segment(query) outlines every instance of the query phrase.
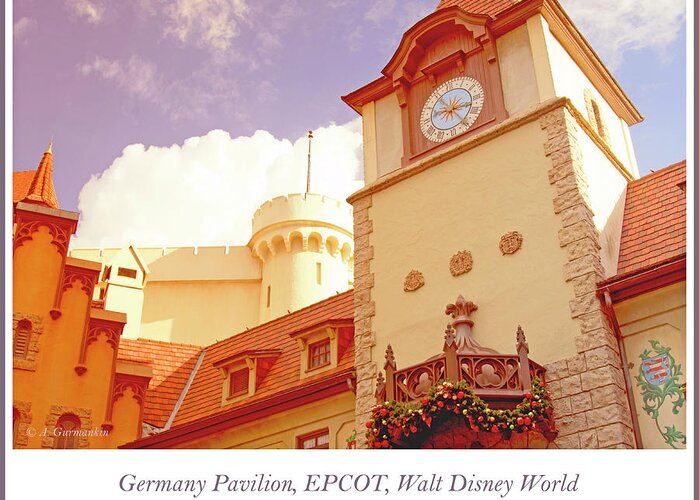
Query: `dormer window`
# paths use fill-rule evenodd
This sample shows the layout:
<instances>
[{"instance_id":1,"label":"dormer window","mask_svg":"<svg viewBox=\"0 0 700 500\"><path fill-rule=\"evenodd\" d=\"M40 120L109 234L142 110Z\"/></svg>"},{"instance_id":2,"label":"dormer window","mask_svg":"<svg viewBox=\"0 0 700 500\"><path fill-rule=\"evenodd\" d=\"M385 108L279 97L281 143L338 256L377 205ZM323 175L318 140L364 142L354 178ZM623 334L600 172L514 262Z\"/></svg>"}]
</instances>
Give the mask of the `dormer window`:
<instances>
[{"instance_id":1,"label":"dormer window","mask_svg":"<svg viewBox=\"0 0 700 500\"><path fill-rule=\"evenodd\" d=\"M301 351L300 374L301 379L336 367L349 346L352 342L354 329L352 319L330 321L318 324L309 328L291 333L290 336L298 342Z\"/></svg>"},{"instance_id":2,"label":"dormer window","mask_svg":"<svg viewBox=\"0 0 700 500\"><path fill-rule=\"evenodd\" d=\"M214 367L220 370L223 381L222 390L222 406L237 402L253 395L264 379L276 359L281 354L281 350L275 349L273 350L250 350L237 353L213 363Z\"/></svg>"},{"instance_id":3,"label":"dormer window","mask_svg":"<svg viewBox=\"0 0 700 500\"><path fill-rule=\"evenodd\" d=\"M249 378L250 370L247 366L243 368L230 372L229 383L229 397L231 398L243 395L248 393L249 385Z\"/></svg>"},{"instance_id":4,"label":"dormer window","mask_svg":"<svg viewBox=\"0 0 700 500\"><path fill-rule=\"evenodd\" d=\"M309 358L308 365L309 369L315 369L331 364L331 343L329 338L321 341L310 344L308 350Z\"/></svg>"}]
</instances>

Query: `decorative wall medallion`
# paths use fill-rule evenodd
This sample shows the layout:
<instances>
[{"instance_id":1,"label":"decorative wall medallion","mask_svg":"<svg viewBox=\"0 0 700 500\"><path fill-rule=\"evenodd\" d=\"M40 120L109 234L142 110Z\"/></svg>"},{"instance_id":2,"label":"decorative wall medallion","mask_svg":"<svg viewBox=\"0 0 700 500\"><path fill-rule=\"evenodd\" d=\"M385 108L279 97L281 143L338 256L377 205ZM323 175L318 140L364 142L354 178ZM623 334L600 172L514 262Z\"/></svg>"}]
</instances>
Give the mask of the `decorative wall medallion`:
<instances>
[{"instance_id":1,"label":"decorative wall medallion","mask_svg":"<svg viewBox=\"0 0 700 500\"><path fill-rule=\"evenodd\" d=\"M451 257L449 265L450 272L455 277L468 272L472 269L473 263L473 259L471 253L468 251L459 251Z\"/></svg>"},{"instance_id":2,"label":"decorative wall medallion","mask_svg":"<svg viewBox=\"0 0 700 500\"><path fill-rule=\"evenodd\" d=\"M635 377L637 387L642 396L642 409L655 421L656 427L668 446L675 449L686 447L686 436L681 430L677 429L674 422L667 422L660 423L659 419L668 418L668 413L661 414L660 410L666 399L671 405L671 415L677 415L686 402L685 395L680 380L683 375L680 364L678 364L670 353L671 348L663 346L658 340L649 340L652 350L645 349L639 356L642 361L639 368L639 374ZM669 423L673 425L664 425Z\"/></svg>"},{"instance_id":3,"label":"decorative wall medallion","mask_svg":"<svg viewBox=\"0 0 700 500\"><path fill-rule=\"evenodd\" d=\"M509 254L513 254L521 248L523 237L518 231L512 231L507 233L502 236L499 243L499 247L503 255Z\"/></svg>"},{"instance_id":4,"label":"decorative wall medallion","mask_svg":"<svg viewBox=\"0 0 700 500\"><path fill-rule=\"evenodd\" d=\"M407 275L404 282L404 291L411 292L416 290L424 286L425 282L422 273L416 270L411 270Z\"/></svg>"}]
</instances>

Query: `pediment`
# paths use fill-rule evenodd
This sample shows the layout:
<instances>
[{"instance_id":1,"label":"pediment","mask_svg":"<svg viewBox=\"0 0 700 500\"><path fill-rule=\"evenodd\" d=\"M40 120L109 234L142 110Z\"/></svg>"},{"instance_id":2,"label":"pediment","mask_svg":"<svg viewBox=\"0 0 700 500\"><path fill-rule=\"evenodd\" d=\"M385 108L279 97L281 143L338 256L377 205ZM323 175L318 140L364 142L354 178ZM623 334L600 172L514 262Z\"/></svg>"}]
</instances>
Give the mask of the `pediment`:
<instances>
[{"instance_id":1,"label":"pediment","mask_svg":"<svg viewBox=\"0 0 700 500\"><path fill-rule=\"evenodd\" d=\"M466 13L458 7L452 7L439 10L418 22L404 34L397 49L387 65L382 69L382 74L395 81L407 77L411 80L418 70L423 69L426 56L429 55L430 47L440 40L460 33L469 38L479 45L491 46L493 38L487 26L490 19L487 15L478 15Z\"/></svg>"}]
</instances>

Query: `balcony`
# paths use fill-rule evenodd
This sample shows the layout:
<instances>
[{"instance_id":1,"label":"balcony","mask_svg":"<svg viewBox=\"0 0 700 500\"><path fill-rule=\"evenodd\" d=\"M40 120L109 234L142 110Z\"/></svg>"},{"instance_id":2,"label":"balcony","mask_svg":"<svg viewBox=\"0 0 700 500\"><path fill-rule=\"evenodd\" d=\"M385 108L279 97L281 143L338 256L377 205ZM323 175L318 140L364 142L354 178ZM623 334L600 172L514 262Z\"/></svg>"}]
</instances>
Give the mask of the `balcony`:
<instances>
[{"instance_id":1,"label":"balcony","mask_svg":"<svg viewBox=\"0 0 700 500\"><path fill-rule=\"evenodd\" d=\"M452 319L445 330L443 352L421 363L399 369L391 345L387 346L383 373L378 374L375 394L378 402L373 411L373 419L368 424L368 442L376 447L439 447L435 443L452 443L451 447L549 447L556 436L550 403L544 386L546 370L528 357L529 349L523 330L519 325L516 332L515 354L501 354L492 349L480 345L472 336L473 323L471 316L478 306L460 296L455 303L447 305L446 312ZM475 405L484 410L484 415L474 411ZM381 439L385 433L389 437Z\"/></svg>"}]
</instances>

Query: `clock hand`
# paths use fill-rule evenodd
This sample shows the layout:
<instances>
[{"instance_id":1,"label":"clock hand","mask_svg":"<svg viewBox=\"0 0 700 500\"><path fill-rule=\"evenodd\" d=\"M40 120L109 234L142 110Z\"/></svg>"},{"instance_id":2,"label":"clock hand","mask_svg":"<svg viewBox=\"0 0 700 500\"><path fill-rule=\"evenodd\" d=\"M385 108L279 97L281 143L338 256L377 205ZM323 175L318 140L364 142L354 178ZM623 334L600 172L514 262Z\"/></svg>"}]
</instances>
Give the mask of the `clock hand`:
<instances>
[{"instance_id":1,"label":"clock hand","mask_svg":"<svg viewBox=\"0 0 700 500\"><path fill-rule=\"evenodd\" d=\"M462 123L466 120L469 115L469 111L468 110L465 114L464 118L460 118L460 116L456 113L455 113L460 120L461 124ZM467 102L469 103L465 103L465 108L470 108L472 104L472 102Z\"/></svg>"}]
</instances>

